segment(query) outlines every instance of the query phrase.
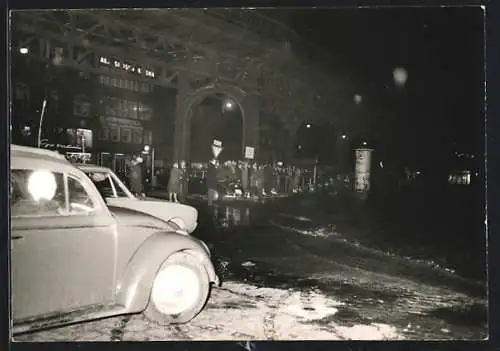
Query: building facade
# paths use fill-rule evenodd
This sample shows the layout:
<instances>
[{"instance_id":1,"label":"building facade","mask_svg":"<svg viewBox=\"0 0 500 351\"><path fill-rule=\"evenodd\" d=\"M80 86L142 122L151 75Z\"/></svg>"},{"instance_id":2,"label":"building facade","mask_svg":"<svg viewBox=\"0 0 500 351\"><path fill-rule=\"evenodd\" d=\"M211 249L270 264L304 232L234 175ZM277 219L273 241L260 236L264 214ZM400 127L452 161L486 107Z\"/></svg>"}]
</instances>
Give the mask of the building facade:
<instances>
[{"instance_id":1,"label":"building facade","mask_svg":"<svg viewBox=\"0 0 500 351\"><path fill-rule=\"evenodd\" d=\"M40 139L40 147L56 150L76 161L83 159L90 162L110 167L118 173L125 173L127 161L134 155L143 154L147 169L152 170L153 163L161 167L169 158L172 152L173 130L176 90L162 87L155 84L155 73L137 64L121 61L117 58L95 57L101 67L111 74L89 74L72 69L42 62L34 55L27 53L13 53L11 74L12 94L11 117L11 143L32 146L38 145L38 133L42 111L43 117ZM47 102L44 109L43 104L45 97Z\"/></svg>"}]
</instances>

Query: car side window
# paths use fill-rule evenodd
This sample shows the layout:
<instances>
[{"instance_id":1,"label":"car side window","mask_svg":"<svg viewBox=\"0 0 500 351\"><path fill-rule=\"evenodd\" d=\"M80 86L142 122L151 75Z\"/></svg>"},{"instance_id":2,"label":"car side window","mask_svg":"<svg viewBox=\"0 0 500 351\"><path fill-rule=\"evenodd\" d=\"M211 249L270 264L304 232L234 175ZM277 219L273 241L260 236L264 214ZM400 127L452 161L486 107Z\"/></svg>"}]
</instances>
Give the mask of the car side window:
<instances>
[{"instance_id":1,"label":"car side window","mask_svg":"<svg viewBox=\"0 0 500 351\"><path fill-rule=\"evenodd\" d=\"M110 176L110 181L113 182L115 190L116 190L117 197L128 197L127 193L123 190L119 182L118 182Z\"/></svg>"},{"instance_id":2,"label":"car side window","mask_svg":"<svg viewBox=\"0 0 500 351\"><path fill-rule=\"evenodd\" d=\"M87 175L92 181L103 198L111 198L115 197L115 193L114 193L112 181L110 175L105 173L99 172L95 172L93 173L86 173Z\"/></svg>"},{"instance_id":3,"label":"car side window","mask_svg":"<svg viewBox=\"0 0 500 351\"><path fill-rule=\"evenodd\" d=\"M70 213L87 213L93 211L95 208L94 204L91 198L83 185L81 181L71 176L68 176L68 187L69 209Z\"/></svg>"},{"instance_id":4,"label":"car side window","mask_svg":"<svg viewBox=\"0 0 500 351\"><path fill-rule=\"evenodd\" d=\"M56 173L45 170L21 170L11 170L11 182L10 186L11 198L11 217L28 216L53 216L64 215L66 212L66 207L64 185L64 177L62 173Z\"/></svg>"}]
</instances>

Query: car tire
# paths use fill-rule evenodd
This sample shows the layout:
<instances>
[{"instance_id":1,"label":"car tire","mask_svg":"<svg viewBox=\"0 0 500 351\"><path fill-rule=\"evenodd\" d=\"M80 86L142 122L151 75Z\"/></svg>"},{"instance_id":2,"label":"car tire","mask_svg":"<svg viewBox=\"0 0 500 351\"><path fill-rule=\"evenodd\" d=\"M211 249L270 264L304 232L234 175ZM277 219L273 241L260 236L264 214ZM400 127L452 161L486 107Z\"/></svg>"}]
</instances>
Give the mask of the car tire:
<instances>
[{"instance_id":1,"label":"car tire","mask_svg":"<svg viewBox=\"0 0 500 351\"><path fill-rule=\"evenodd\" d=\"M151 288L149 303L144 312L145 315L149 320L161 325L178 324L187 323L199 314L205 305L207 301L211 287L208 275L201 262L195 257L185 252L181 252L173 255L164 261L157 273ZM177 303L170 303L167 290L171 289L171 285L166 286L166 282L170 281L171 277L182 277L184 278L177 280L177 285L181 290L180 294L187 300Z\"/></svg>"}]
</instances>

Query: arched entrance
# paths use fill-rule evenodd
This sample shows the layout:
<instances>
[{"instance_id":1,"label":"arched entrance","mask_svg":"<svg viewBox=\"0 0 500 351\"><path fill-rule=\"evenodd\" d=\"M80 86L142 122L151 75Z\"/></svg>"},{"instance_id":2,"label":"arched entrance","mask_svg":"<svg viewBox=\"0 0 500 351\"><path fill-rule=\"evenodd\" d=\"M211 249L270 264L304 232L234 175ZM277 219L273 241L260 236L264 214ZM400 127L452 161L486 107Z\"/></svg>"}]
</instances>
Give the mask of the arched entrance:
<instances>
[{"instance_id":1,"label":"arched entrance","mask_svg":"<svg viewBox=\"0 0 500 351\"><path fill-rule=\"evenodd\" d=\"M209 96L197 106L193 107L193 111L189 125L190 130L189 153L187 156L192 163L207 163L213 156L211 146L214 139L222 141L224 148L217 158L222 162L228 160L237 160L241 159L243 144L243 125L242 112L238 105L223 95Z\"/></svg>"},{"instance_id":2,"label":"arched entrance","mask_svg":"<svg viewBox=\"0 0 500 351\"><path fill-rule=\"evenodd\" d=\"M242 127L241 148L241 155L240 159L244 159L244 152L245 146L255 147L255 155L258 155L258 136L259 115L258 96L253 93L249 93L236 86L224 83L214 83L187 93L179 93L177 97L174 143L174 160L189 160L190 152L191 128L191 124L195 108L206 99L211 96L223 95L238 105L241 112Z\"/></svg>"}]
</instances>

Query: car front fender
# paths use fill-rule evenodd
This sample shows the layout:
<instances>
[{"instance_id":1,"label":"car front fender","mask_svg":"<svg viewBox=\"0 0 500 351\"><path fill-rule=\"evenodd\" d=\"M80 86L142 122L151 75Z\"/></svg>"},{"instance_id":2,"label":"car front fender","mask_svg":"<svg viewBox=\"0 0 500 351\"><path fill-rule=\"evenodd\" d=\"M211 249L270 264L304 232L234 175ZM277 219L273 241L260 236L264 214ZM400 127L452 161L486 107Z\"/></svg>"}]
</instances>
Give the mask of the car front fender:
<instances>
[{"instance_id":1,"label":"car front fender","mask_svg":"<svg viewBox=\"0 0 500 351\"><path fill-rule=\"evenodd\" d=\"M151 287L154 279L162 263L172 255L178 252L189 252L194 256L198 258L207 272L210 282L219 285L219 279L216 274L212 263L204 245L199 241L193 237L180 234L160 232L153 235L146 240L139 248L128 263L123 276L118 280L117 289L116 302L126 307L127 312L139 312L145 309L149 300Z\"/></svg>"}]
</instances>

